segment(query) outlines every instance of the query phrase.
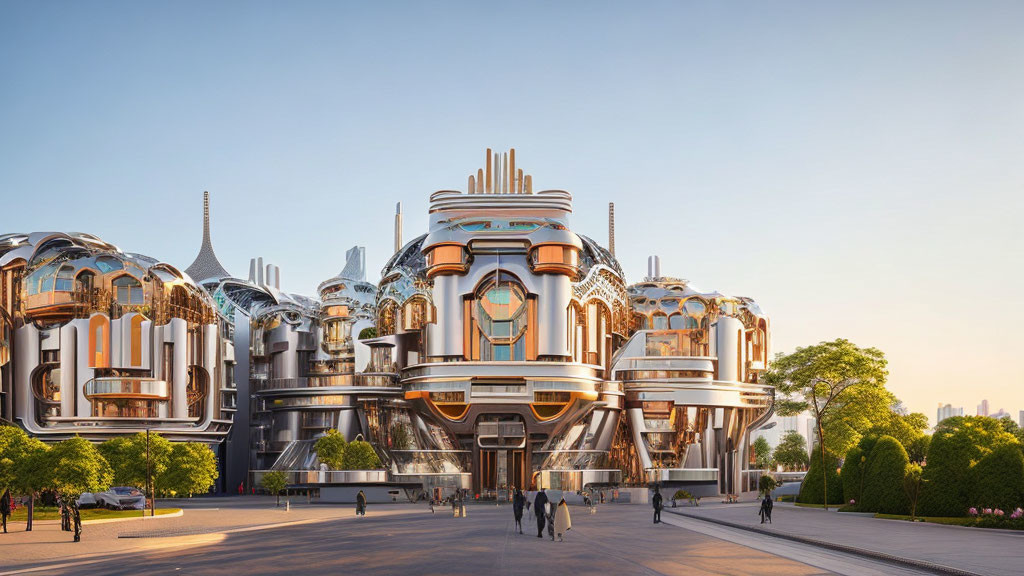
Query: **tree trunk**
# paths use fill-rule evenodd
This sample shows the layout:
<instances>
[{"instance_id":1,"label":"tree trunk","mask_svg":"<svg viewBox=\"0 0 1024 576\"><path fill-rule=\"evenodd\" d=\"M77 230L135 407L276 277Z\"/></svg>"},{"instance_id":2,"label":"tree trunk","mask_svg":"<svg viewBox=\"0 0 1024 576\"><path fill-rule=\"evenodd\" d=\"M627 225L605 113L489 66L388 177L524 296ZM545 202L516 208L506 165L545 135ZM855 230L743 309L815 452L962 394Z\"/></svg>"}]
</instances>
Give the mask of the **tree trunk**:
<instances>
[{"instance_id":1,"label":"tree trunk","mask_svg":"<svg viewBox=\"0 0 1024 576\"><path fill-rule=\"evenodd\" d=\"M276 496L276 506L279 507L280 503L280 492L278 492Z\"/></svg>"},{"instance_id":2,"label":"tree trunk","mask_svg":"<svg viewBox=\"0 0 1024 576\"><path fill-rule=\"evenodd\" d=\"M32 531L33 527L34 505L34 493L30 493L29 496L30 497L28 505L27 514L27 524L26 531Z\"/></svg>"},{"instance_id":3,"label":"tree trunk","mask_svg":"<svg viewBox=\"0 0 1024 576\"><path fill-rule=\"evenodd\" d=\"M825 450L823 440L823 432L819 416L817 424L820 450L821 453L823 481L824 509L828 511L827 473L826 467Z\"/></svg>"}]
</instances>

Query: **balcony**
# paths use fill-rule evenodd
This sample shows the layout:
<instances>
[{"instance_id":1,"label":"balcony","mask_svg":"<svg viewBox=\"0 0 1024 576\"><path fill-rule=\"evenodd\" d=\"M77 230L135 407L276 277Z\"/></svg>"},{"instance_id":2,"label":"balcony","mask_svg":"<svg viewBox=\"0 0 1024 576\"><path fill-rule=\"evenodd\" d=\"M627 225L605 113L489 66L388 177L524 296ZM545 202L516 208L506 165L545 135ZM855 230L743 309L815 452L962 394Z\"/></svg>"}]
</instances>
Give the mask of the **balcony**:
<instances>
[{"instance_id":1,"label":"balcony","mask_svg":"<svg viewBox=\"0 0 1024 576\"><path fill-rule=\"evenodd\" d=\"M84 387L84 393L87 399L141 399L165 401L170 400L170 386L166 381L149 378L129 377L99 377L87 381Z\"/></svg>"}]
</instances>

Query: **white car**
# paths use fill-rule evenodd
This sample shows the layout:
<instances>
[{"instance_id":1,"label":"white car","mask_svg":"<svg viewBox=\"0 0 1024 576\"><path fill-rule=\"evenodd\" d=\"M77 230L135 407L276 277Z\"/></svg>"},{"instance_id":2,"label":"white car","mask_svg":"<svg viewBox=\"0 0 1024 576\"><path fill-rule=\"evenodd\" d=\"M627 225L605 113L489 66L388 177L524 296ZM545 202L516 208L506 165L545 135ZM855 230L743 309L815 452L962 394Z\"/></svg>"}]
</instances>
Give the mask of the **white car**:
<instances>
[{"instance_id":1,"label":"white car","mask_svg":"<svg viewBox=\"0 0 1024 576\"><path fill-rule=\"evenodd\" d=\"M77 502L79 506L94 506L115 509L131 509L140 510L144 509L146 500L143 492L135 488L127 487L112 487L106 491L94 493L86 493L81 496Z\"/></svg>"}]
</instances>

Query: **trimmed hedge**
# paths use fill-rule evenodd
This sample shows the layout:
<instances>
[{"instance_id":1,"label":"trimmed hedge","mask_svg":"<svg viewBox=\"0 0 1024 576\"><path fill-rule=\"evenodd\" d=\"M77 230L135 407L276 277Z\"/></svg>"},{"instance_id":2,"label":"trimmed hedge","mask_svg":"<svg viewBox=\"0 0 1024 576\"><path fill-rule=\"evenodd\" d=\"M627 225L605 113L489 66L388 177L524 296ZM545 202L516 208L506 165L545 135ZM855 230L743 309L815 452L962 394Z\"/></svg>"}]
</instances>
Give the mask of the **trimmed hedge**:
<instances>
[{"instance_id":1,"label":"trimmed hedge","mask_svg":"<svg viewBox=\"0 0 1024 576\"><path fill-rule=\"evenodd\" d=\"M822 479L821 456L820 448L815 447L810 458L810 466L801 485L797 501L801 503L824 504L824 492ZM834 456L826 453L826 473L829 504L840 504L844 503L841 480L837 471L838 461Z\"/></svg>"},{"instance_id":2,"label":"trimmed hedge","mask_svg":"<svg viewBox=\"0 0 1024 576\"><path fill-rule=\"evenodd\" d=\"M889 514L908 514L910 509L910 502L904 489L903 482L909 459L906 451L900 442L891 436L881 436L874 445L868 458L864 473L862 500L858 502L857 510Z\"/></svg>"},{"instance_id":3,"label":"trimmed hedge","mask_svg":"<svg viewBox=\"0 0 1024 576\"><path fill-rule=\"evenodd\" d=\"M917 515L926 516L959 517L965 515L969 507L975 505L971 501L975 476L972 472L973 467L996 448L1008 444L1017 449L1017 440L1013 435L1004 431L999 421L986 417L950 417L937 426L928 448L927 464L924 468L923 484Z\"/></svg>"},{"instance_id":4,"label":"trimmed hedge","mask_svg":"<svg viewBox=\"0 0 1024 576\"><path fill-rule=\"evenodd\" d=\"M1006 444L996 448L972 468L972 480L970 492L970 505L980 508L1002 509L1008 513L1018 507L1024 507L1024 458L1017 444Z\"/></svg>"},{"instance_id":5,"label":"trimmed hedge","mask_svg":"<svg viewBox=\"0 0 1024 576\"><path fill-rule=\"evenodd\" d=\"M858 509L862 501L861 488L863 479L862 474L866 466L866 456L859 446L855 446L847 452L840 476L843 489L844 502L848 503L851 499L855 501L854 509Z\"/></svg>"}]
</instances>

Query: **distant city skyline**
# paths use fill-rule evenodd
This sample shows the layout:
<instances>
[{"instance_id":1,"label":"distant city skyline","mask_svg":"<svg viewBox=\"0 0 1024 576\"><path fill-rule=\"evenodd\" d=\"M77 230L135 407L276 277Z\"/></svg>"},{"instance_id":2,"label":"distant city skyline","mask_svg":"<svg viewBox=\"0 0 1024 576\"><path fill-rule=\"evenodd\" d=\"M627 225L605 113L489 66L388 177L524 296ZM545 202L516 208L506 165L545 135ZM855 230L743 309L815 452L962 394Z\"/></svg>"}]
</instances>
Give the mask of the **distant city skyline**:
<instances>
[{"instance_id":1,"label":"distant city skyline","mask_svg":"<svg viewBox=\"0 0 1024 576\"><path fill-rule=\"evenodd\" d=\"M516 147L537 188L560 188L574 195L573 227L605 244L607 203L616 202L616 253L631 283L644 277L646 256L660 254L664 273L736 294L755 296L771 317L774 352L841 338L883 350L890 362L889 387L911 411L934 415L936 397L958 406L975 406L980 396L1009 411L1021 408L1024 378L1009 359L1024 343L1024 270L1008 264L1024 257L1024 238L1015 232L1024 206L1024 118L1023 3L691 4L671 2L628 5L582 3L360 5L306 2L296 7L243 3L107 4L11 2L0 5L0 126L0 189L4 190L3 231L79 230L185 269L200 249L202 191L211 191L212 242L225 269L244 279L252 256L279 266L283 290L307 295L342 269L350 246L366 245L367 280L375 281L390 254L395 201L404 203L407 231L425 230L427 198L435 189L461 189L484 149ZM962 305L980 294L1000 296L993 308ZM180 223L173 236L153 224L165 221ZM509 30L507 42L493 43L496 29Z\"/></svg>"}]
</instances>

